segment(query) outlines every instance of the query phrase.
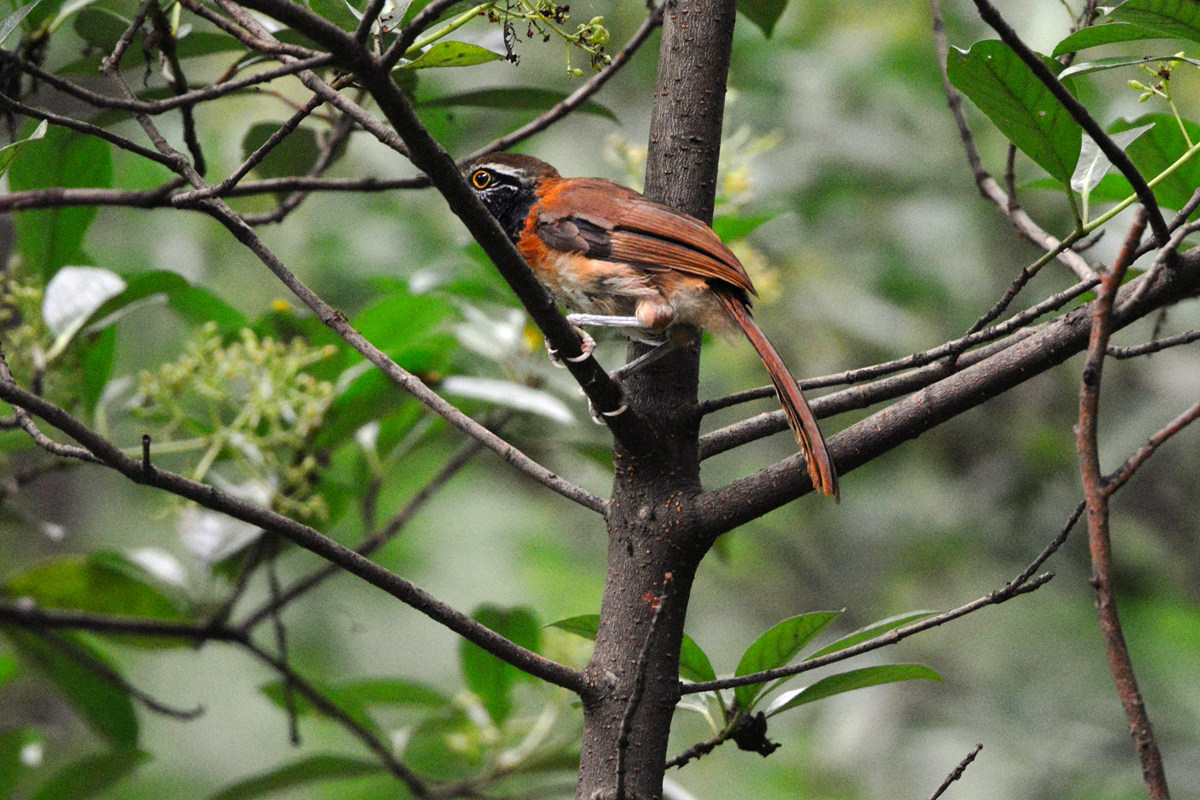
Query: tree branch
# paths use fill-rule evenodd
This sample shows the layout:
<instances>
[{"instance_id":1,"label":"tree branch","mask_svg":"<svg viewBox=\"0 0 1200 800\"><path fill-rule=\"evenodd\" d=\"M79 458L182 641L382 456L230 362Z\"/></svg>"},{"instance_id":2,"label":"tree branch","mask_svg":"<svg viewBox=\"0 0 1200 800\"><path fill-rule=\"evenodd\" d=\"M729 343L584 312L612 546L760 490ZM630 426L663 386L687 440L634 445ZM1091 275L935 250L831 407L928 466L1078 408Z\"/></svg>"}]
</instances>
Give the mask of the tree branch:
<instances>
[{"instance_id":1,"label":"tree branch","mask_svg":"<svg viewBox=\"0 0 1200 800\"><path fill-rule=\"evenodd\" d=\"M161 489L283 537L344 569L401 601L510 664L550 683L580 693L584 688L581 674L519 646L434 597L410 582L383 568L352 550L324 536L314 529L268 509L255 506L210 486L155 467L146 472L140 459L127 456L120 449L62 409L7 380L0 380L0 399L25 409L79 442L106 466L119 472L133 482Z\"/></svg>"},{"instance_id":2,"label":"tree branch","mask_svg":"<svg viewBox=\"0 0 1200 800\"><path fill-rule=\"evenodd\" d=\"M1086 305L1039 327L1036 331L964 369L875 414L833 437L828 443L840 474L846 474L898 445L1059 364L1087 348L1091 325L1091 308ZM764 471L698 497L694 507L705 510L703 521L716 536L810 491L811 487L797 455ZM1200 253L1189 251L1180 255L1176 268L1160 272L1146 290L1139 289L1144 276L1122 287L1113 316L1114 330L1200 290Z\"/></svg>"},{"instance_id":3,"label":"tree branch","mask_svg":"<svg viewBox=\"0 0 1200 800\"><path fill-rule=\"evenodd\" d=\"M1098 435L1099 398L1107 347L1114 325L1114 308L1123 277L1131 263L1145 223L1144 213L1134 223L1120 255L1109 274L1105 277L1092 310L1088 355L1081 378L1077 447L1088 512L1088 538L1093 570L1092 575L1097 616L1111 671L1141 763L1146 789L1151 800L1166 800L1170 797L1161 756L1138 684L1130 653L1121 627L1112 575L1112 549L1109 522L1109 490L1100 469Z\"/></svg>"}]
</instances>

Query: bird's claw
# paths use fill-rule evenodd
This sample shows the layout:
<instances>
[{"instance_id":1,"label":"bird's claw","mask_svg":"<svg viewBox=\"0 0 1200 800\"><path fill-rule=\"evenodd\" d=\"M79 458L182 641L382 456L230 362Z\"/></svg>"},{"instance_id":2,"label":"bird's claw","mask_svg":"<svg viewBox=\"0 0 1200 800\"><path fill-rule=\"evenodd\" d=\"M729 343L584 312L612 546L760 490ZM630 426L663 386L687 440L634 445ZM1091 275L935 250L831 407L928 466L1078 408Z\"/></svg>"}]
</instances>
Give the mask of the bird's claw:
<instances>
[{"instance_id":1,"label":"bird's claw","mask_svg":"<svg viewBox=\"0 0 1200 800\"><path fill-rule=\"evenodd\" d=\"M590 357L596 346L594 338L579 326L572 325L581 342L581 354L574 357L560 357L555 349L551 347L549 341L545 341L545 346L552 365L559 368L564 368L563 359L572 363L580 363Z\"/></svg>"}]
</instances>

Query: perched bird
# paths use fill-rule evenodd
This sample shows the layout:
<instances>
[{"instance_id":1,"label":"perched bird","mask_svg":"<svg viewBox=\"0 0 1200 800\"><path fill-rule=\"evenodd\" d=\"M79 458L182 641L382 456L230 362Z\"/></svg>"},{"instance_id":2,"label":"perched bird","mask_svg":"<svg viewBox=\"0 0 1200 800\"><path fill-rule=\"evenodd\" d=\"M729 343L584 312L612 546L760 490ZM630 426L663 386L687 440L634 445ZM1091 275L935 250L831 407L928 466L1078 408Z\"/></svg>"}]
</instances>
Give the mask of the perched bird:
<instances>
[{"instance_id":1,"label":"perched bird","mask_svg":"<svg viewBox=\"0 0 1200 800\"><path fill-rule=\"evenodd\" d=\"M478 196L513 241L539 280L574 313L567 317L575 325L601 325L628 328L632 337L658 346L613 374L619 378L693 339L701 328L724 334L741 331L758 353L772 380L790 426L804 454L814 488L825 495L838 497L837 474L814 416L782 358L753 319L749 300L756 292L742 264L708 225L614 182L595 178L563 178L553 166L528 155L498 153L478 158L465 167L464 174Z\"/></svg>"}]
</instances>

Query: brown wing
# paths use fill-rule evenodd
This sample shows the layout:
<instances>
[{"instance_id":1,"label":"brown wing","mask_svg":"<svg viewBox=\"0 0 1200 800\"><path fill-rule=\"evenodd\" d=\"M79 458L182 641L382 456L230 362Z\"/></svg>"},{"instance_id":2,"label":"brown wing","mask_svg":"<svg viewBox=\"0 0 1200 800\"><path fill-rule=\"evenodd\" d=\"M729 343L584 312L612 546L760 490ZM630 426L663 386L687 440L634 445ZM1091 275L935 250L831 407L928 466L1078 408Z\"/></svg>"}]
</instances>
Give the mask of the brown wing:
<instances>
[{"instance_id":1,"label":"brown wing","mask_svg":"<svg viewBox=\"0 0 1200 800\"><path fill-rule=\"evenodd\" d=\"M541 198L537 232L549 247L609 260L635 264L651 270L669 269L727 283L753 295L755 291L749 277L736 257L707 225L692 217L647 199L627 187L603 179L569 179L555 184ZM569 213L556 213L555 209L575 210Z\"/></svg>"}]
</instances>

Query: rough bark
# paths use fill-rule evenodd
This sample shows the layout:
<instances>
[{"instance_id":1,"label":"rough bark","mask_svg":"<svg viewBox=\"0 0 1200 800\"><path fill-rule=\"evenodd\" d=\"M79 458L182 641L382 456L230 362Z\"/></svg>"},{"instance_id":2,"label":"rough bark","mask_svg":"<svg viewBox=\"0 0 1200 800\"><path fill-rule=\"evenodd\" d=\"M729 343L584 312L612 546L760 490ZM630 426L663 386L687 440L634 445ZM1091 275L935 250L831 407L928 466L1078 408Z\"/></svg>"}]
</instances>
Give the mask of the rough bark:
<instances>
[{"instance_id":1,"label":"rough bark","mask_svg":"<svg viewBox=\"0 0 1200 800\"><path fill-rule=\"evenodd\" d=\"M692 500L700 494L697 398L699 347L685 347L631 377L628 388L632 410L651 432L649 441L616 443L614 489L608 517L608 568L596 648L586 671L593 688L584 701L585 727L577 797L589 800L657 800L661 795L670 724L679 695L678 672L679 652L693 577L711 539L695 527ZM736 6L731 0L681 0L666 5L651 131L646 194L707 221L712 215L727 74ZM641 345L633 345L630 356L640 353Z\"/></svg>"}]
</instances>

